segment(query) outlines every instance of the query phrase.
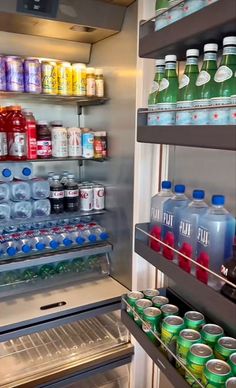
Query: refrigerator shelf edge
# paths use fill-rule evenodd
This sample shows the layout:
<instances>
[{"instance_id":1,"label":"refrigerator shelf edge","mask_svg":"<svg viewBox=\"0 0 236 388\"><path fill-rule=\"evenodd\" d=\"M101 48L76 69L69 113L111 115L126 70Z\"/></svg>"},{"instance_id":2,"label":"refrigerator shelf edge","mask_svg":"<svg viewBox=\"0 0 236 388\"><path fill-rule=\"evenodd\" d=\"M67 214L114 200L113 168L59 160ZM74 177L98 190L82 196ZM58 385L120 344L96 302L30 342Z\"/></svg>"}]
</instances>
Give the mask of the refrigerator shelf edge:
<instances>
[{"instance_id":1,"label":"refrigerator shelf edge","mask_svg":"<svg viewBox=\"0 0 236 388\"><path fill-rule=\"evenodd\" d=\"M141 24L140 29L139 56L143 58L151 58L155 59L163 57L168 54L176 54L178 59L181 60L185 58L186 50L190 48L199 48L199 43L203 47L204 44L213 41L222 45L222 41L224 37L235 33L236 13L236 9L235 0L227 0L227 7L225 4L225 0L218 0L218 1L166 27L158 31L154 31L155 22L151 21ZM188 31L187 37L186 35L186 31Z\"/></svg>"}]
</instances>

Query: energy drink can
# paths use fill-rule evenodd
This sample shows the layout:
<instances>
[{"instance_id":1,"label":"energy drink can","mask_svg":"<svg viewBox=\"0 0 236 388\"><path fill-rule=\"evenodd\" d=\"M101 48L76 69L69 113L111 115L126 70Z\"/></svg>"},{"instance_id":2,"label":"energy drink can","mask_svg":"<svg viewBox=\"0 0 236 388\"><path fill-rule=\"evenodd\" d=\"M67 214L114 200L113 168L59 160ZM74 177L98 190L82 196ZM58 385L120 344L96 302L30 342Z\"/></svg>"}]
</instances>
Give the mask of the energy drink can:
<instances>
[{"instance_id":1,"label":"energy drink can","mask_svg":"<svg viewBox=\"0 0 236 388\"><path fill-rule=\"evenodd\" d=\"M137 291L133 291L128 293L126 298L129 305L133 308L135 307L135 304L137 300L144 298L144 296L142 292ZM127 306L126 310L129 315L133 318L133 313L131 309Z\"/></svg>"},{"instance_id":2,"label":"energy drink can","mask_svg":"<svg viewBox=\"0 0 236 388\"><path fill-rule=\"evenodd\" d=\"M232 376L231 371L231 367L224 361L216 359L212 359L206 363L203 374L202 381L203 385L208 388L224 388L225 386L226 381Z\"/></svg>"},{"instance_id":3,"label":"energy drink can","mask_svg":"<svg viewBox=\"0 0 236 388\"><path fill-rule=\"evenodd\" d=\"M196 379L200 382L202 381L202 375L204 368L205 364L211 359L213 358L213 352L211 348L207 345L203 344L196 344L192 345L187 355L187 367ZM199 384L196 382L190 374L186 372L185 374L185 378L188 383L191 387L198 388L199 388Z\"/></svg>"},{"instance_id":4,"label":"energy drink can","mask_svg":"<svg viewBox=\"0 0 236 388\"><path fill-rule=\"evenodd\" d=\"M185 365L187 364L187 354L191 346L195 343L200 343L201 341L201 336L199 332L195 330L191 329L183 329L179 334L178 339L177 337L176 354L178 359ZM176 365L176 367L183 376L185 375L185 370L177 360Z\"/></svg>"},{"instance_id":5,"label":"energy drink can","mask_svg":"<svg viewBox=\"0 0 236 388\"><path fill-rule=\"evenodd\" d=\"M149 307L143 310L143 318L145 322L145 325L143 322L142 327L143 331L144 331L153 343L158 343L158 341L151 331L151 330L160 337L160 330L161 314L162 316L160 309L153 307Z\"/></svg>"},{"instance_id":6,"label":"energy drink can","mask_svg":"<svg viewBox=\"0 0 236 388\"><path fill-rule=\"evenodd\" d=\"M200 330L203 325L205 324L205 320L204 316L200 312L194 311L187 311L184 316L185 326L190 329L196 330Z\"/></svg>"},{"instance_id":7,"label":"energy drink can","mask_svg":"<svg viewBox=\"0 0 236 388\"><path fill-rule=\"evenodd\" d=\"M213 349L219 338L220 338L224 335L224 331L223 330L220 326L213 324L206 324L202 327L201 334L203 342L210 346Z\"/></svg>"}]
</instances>

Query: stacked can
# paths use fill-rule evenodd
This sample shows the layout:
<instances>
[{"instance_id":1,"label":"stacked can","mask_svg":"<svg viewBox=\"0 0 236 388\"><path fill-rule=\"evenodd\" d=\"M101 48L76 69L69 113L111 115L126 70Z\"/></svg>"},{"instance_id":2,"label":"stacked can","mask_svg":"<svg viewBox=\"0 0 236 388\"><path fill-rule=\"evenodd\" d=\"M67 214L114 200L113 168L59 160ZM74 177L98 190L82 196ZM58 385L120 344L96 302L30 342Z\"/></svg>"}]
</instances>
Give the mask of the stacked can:
<instances>
[{"instance_id":1,"label":"stacked can","mask_svg":"<svg viewBox=\"0 0 236 388\"><path fill-rule=\"evenodd\" d=\"M195 344L193 345L192 345L187 355L187 367L188 369L196 379L200 382L202 381L202 375L204 368L205 364L211 359L213 359L213 352L211 348L207 345L203 344ZM185 378L188 383L191 387L197 388L200 386L199 385L190 374L186 372L185 374Z\"/></svg>"},{"instance_id":2,"label":"stacked can","mask_svg":"<svg viewBox=\"0 0 236 388\"><path fill-rule=\"evenodd\" d=\"M177 358L180 362L176 361L176 367L183 376L185 375L185 370L182 366L181 363L185 365L187 364L187 355L189 350L194 343L200 343L201 341L201 337L200 333L195 330L189 329L185 329L180 332L180 333L177 339L176 353L177 357Z\"/></svg>"},{"instance_id":3,"label":"stacked can","mask_svg":"<svg viewBox=\"0 0 236 388\"><path fill-rule=\"evenodd\" d=\"M87 182L83 182L80 186L80 210L83 211L99 210L103 210L105 206L105 191L104 186L103 186L99 184L94 184Z\"/></svg>"},{"instance_id":4,"label":"stacked can","mask_svg":"<svg viewBox=\"0 0 236 388\"><path fill-rule=\"evenodd\" d=\"M135 304L137 300L144 298L144 296L142 292L136 291L132 291L134 292L129 292L127 295L127 301L131 308L135 308ZM133 313L131 309L127 306L126 310L129 315L133 318Z\"/></svg>"},{"instance_id":5,"label":"stacked can","mask_svg":"<svg viewBox=\"0 0 236 388\"><path fill-rule=\"evenodd\" d=\"M213 324L206 324L202 327L201 334L203 342L210 346L213 350L215 346L215 345L219 339L220 338L224 335L224 331L223 330L220 326Z\"/></svg>"},{"instance_id":6,"label":"stacked can","mask_svg":"<svg viewBox=\"0 0 236 388\"><path fill-rule=\"evenodd\" d=\"M231 371L231 367L224 361L216 359L212 359L206 363L203 373L202 382L204 386L210 388L221 387L225 387L226 382L232 375Z\"/></svg>"}]
</instances>

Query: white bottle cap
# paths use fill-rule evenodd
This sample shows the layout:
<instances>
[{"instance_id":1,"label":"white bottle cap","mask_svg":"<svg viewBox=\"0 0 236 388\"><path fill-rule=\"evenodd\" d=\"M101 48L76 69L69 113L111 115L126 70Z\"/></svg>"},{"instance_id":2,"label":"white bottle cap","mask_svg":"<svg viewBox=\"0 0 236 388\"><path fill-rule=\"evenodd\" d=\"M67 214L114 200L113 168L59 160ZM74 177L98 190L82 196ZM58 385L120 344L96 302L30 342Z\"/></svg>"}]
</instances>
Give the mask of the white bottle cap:
<instances>
[{"instance_id":1,"label":"white bottle cap","mask_svg":"<svg viewBox=\"0 0 236 388\"><path fill-rule=\"evenodd\" d=\"M166 55L165 58L165 62L176 62L177 60L177 56L175 55Z\"/></svg>"},{"instance_id":2,"label":"white bottle cap","mask_svg":"<svg viewBox=\"0 0 236 388\"><path fill-rule=\"evenodd\" d=\"M186 52L186 57L199 57L199 50L197 49L188 49Z\"/></svg>"},{"instance_id":3,"label":"white bottle cap","mask_svg":"<svg viewBox=\"0 0 236 388\"><path fill-rule=\"evenodd\" d=\"M42 120L36 122L38 123L36 124L41 125L46 125L47 127L48 123L49 122Z\"/></svg>"},{"instance_id":4,"label":"white bottle cap","mask_svg":"<svg viewBox=\"0 0 236 388\"><path fill-rule=\"evenodd\" d=\"M230 45L236 45L236 36L227 36L229 37L225 37L223 40L223 46Z\"/></svg>"},{"instance_id":5,"label":"white bottle cap","mask_svg":"<svg viewBox=\"0 0 236 388\"><path fill-rule=\"evenodd\" d=\"M86 65L82 63L75 63L71 66L78 68L79 69L86 69Z\"/></svg>"},{"instance_id":6,"label":"white bottle cap","mask_svg":"<svg viewBox=\"0 0 236 388\"><path fill-rule=\"evenodd\" d=\"M99 68L96 68L95 71L95 75L103 75L103 69Z\"/></svg>"},{"instance_id":7,"label":"white bottle cap","mask_svg":"<svg viewBox=\"0 0 236 388\"><path fill-rule=\"evenodd\" d=\"M204 47L204 52L208 52L210 51L217 52L218 50L218 44L212 43L207 43L209 44L205 44Z\"/></svg>"},{"instance_id":8,"label":"white bottle cap","mask_svg":"<svg viewBox=\"0 0 236 388\"><path fill-rule=\"evenodd\" d=\"M73 174L68 174L68 179L74 179L75 177L75 175Z\"/></svg>"},{"instance_id":9,"label":"white bottle cap","mask_svg":"<svg viewBox=\"0 0 236 388\"><path fill-rule=\"evenodd\" d=\"M155 66L165 66L165 59L157 59L155 62Z\"/></svg>"},{"instance_id":10,"label":"white bottle cap","mask_svg":"<svg viewBox=\"0 0 236 388\"><path fill-rule=\"evenodd\" d=\"M87 74L94 74L95 72L95 68L91 67L88 67L86 71L87 71Z\"/></svg>"},{"instance_id":11,"label":"white bottle cap","mask_svg":"<svg viewBox=\"0 0 236 388\"><path fill-rule=\"evenodd\" d=\"M59 180L60 178L60 176L58 175L54 175L53 178L55 180Z\"/></svg>"}]
</instances>

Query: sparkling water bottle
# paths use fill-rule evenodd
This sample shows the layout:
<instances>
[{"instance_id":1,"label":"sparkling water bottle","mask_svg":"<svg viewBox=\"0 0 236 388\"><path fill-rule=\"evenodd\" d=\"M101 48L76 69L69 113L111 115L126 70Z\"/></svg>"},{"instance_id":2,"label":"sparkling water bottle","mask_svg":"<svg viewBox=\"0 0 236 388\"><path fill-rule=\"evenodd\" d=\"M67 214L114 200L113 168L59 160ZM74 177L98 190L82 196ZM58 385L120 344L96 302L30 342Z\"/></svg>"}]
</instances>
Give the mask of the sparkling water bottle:
<instances>
[{"instance_id":1,"label":"sparkling water bottle","mask_svg":"<svg viewBox=\"0 0 236 388\"><path fill-rule=\"evenodd\" d=\"M0 168L0 181L6 182L14 180L13 179L13 164L11 163L1 163Z\"/></svg>"},{"instance_id":2,"label":"sparkling water bottle","mask_svg":"<svg viewBox=\"0 0 236 388\"><path fill-rule=\"evenodd\" d=\"M29 180L33 178L33 167L32 163L29 163L25 162L23 163L13 163L13 171L14 177L15 179L24 180Z\"/></svg>"},{"instance_id":3,"label":"sparkling water bottle","mask_svg":"<svg viewBox=\"0 0 236 388\"><path fill-rule=\"evenodd\" d=\"M37 178L30 181L31 193L31 197L34 199L45 199L49 197L50 193L50 185L48 180L41 179L37 179Z\"/></svg>"},{"instance_id":4,"label":"sparkling water bottle","mask_svg":"<svg viewBox=\"0 0 236 388\"><path fill-rule=\"evenodd\" d=\"M29 200L31 196L31 192L29 183L28 182L20 181L14 181L10 186L10 199L17 202L20 201L24 201Z\"/></svg>"}]
</instances>

